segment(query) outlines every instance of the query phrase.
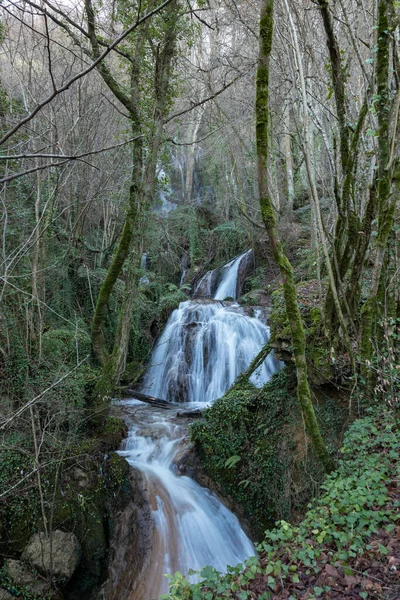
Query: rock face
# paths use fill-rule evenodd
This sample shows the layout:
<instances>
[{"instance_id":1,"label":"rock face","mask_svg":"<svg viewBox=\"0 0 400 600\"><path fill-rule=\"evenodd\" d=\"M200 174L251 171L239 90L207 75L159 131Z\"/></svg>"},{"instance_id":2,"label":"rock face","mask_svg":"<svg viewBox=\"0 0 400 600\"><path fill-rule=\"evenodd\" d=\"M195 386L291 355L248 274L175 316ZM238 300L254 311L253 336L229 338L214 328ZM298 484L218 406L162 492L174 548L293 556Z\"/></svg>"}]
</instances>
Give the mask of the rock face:
<instances>
[{"instance_id":1,"label":"rock face","mask_svg":"<svg viewBox=\"0 0 400 600\"><path fill-rule=\"evenodd\" d=\"M110 556L108 568L108 578L102 586L97 596L97 600L117 600L130 598L136 581L148 566L148 562L151 556L152 536L154 526L149 501L149 494L142 474L132 467L129 477L130 491L127 495L127 502L113 518L112 523L112 536L110 542Z\"/></svg>"},{"instance_id":2,"label":"rock face","mask_svg":"<svg viewBox=\"0 0 400 600\"><path fill-rule=\"evenodd\" d=\"M215 269L207 272L204 276L199 279L195 285L192 296L195 298L212 298L214 293L216 289L219 276L219 269Z\"/></svg>"},{"instance_id":3,"label":"rock face","mask_svg":"<svg viewBox=\"0 0 400 600\"><path fill-rule=\"evenodd\" d=\"M39 571L47 575L51 574L57 578L67 582L72 576L77 567L81 557L81 550L80 545L75 535L70 532L64 532L60 530L55 530L52 534L51 539L43 533L34 534L23 553L23 559L28 562Z\"/></svg>"},{"instance_id":4,"label":"rock face","mask_svg":"<svg viewBox=\"0 0 400 600\"><path fill-rule=\"evenodd\" d=\"M254 254L252 250L245 254L240 262L238 269L237 280L236 297L239 298L242 292L243 287L245 280L250 274L254 269Z\"/></svg>"}]
</instances>

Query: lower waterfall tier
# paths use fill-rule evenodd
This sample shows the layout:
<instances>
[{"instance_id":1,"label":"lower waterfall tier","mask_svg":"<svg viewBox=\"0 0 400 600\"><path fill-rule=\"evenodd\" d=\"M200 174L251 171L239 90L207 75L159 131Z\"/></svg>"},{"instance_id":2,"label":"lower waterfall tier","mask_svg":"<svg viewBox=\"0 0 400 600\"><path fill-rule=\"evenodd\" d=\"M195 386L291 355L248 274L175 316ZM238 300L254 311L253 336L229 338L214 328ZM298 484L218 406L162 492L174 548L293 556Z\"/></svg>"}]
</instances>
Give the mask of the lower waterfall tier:
<instances>
[{"instance_id":1,"label":"lower waterfall tier","mask_svg":"<svg viewBox=\"0 0 400 600\"><path fill-rule=\"evenodd\" d=\"M238 520L221 502L215 495L186 476L178 477L175 472L174 459L177 454L187 442L184 431L172 421L159 412L137 401L127 401L123 404L132 406L135 424L130 429L125 449L119 452L133 466L140 470L145 478L149 502L152 510L154 525L151 555L148 561L148 567L136 583L129 600L152 600L168 590L168 581L164 574L179 571L187 575L190 569L198 570L210 564L221 572L225 572L228 565L236 565L255 553L253 545L242 529Z\"/></svg>"}]
</instances>

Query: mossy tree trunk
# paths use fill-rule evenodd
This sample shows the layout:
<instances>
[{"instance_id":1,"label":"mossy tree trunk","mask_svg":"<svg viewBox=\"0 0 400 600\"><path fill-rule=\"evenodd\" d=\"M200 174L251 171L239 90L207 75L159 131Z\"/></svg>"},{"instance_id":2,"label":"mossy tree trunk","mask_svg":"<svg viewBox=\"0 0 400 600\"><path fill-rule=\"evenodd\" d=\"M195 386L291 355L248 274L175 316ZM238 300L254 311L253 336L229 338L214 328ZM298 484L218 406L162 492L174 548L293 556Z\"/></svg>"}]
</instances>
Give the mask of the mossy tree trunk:
<instances>
[{"instance_id":1,"label":"mossy tree trunk","mask_svg":"<svg viewBox=\"0 0 400 600\"><path fill-rule=\"evenodd\" d=\"M393 3L388 0L378 0L377 56L376 69L377 101L376 106L378 121L378 158L377 215L378 227L374 252L374 256L369 295L362 308L361 315L361 357L364 364L364 372L367 376L370 370L369 365L373 357L374 335L375 325L379 318L379 288L384 266L384 257L391 230L393 226L397 202L399 198L400 180L399 160L390 155L396 150L395 144L391 144L390 125L391 112L390 87L390 53L392 30L392 17ZM397 115L395 109L395 119L392 136L394 141L397 134Z\"/></svg>"},{"instance_id":2,"label":"mossy tree trunk","mask_svg":"<svg viewBox=\"0 0 400 600\"><path fill-rule=\"evenodd\" d=\"M331 261L328 244L322 219L312 159L311 138L310 132L306 86L301 53L296 27L292 18L288 2L285 0L286 7L292 35L294 49L296 54L296 61L298 69L302 100L303 118L304 138L303 145L307 176L309 181L311 205L315 216L315 221L318 234L322 247L328 278L336 313L338 317L346 347L352 362L352 366L354 366L354 360L351 345L339 298L338 289L338 284L335 278L334 270Z\"/></svg>"},{"instance_id":3,"label":"mossy tree trunk","mask_svg":"<svg viewBox=\"0 0 400 600\"><path fill-rule=\"evenodd\" d=\"M263 0L261 8L259 40L259 56L256 86L256 134L259 196L262 219L264 223L273 255L282 276L287 315L291 330L293 351L297 375L297 393L306 428L316 454L327 472L331 471L334 465L321 434L311 399L311 394L308 379L305 352L306 344L305 333L297 300L297 293L294 281L292 268L279 240L276 225L274 208L268 190L268 178L267 173L269 138L269 76L270 56L272 48L274 15L274 0Z\"/></svg>"},{"instance_id":4,"label":"mossy tree trunk","mask_svg":"<svg viewBox=\"0 0 400 600\"><path fill-rule=\"evenodd\" d=\"M341 289L344 278L352 263L355 253L361 225L354 202L354 186L361 136L368 111L368 95L372 91L367 89L367 94L359 113L356 128L352 134L348 124L352 120L347 113L346 103L345 70L339 45L334 31L333 18L328 0L317 0L320 10L323 22L330 62L332 86L335 100L339 129L341 173L337 174L337 180L343 181L337 188L336 198L338 215L335 230L335 235L332 249L335 267L333 274L336 288ZM335 300L335 293L330 283L325 304L325 314L327 331L332 331L337 320L341 321ZM348 296L342 294L343 303L341 310L345 315L348 310ZM356 44L355 39L350 29L351 40ZM365 71L368 84L371 80ZM357 250L363 249L361 244ZM351 313L350 319L355 316ZM355 46L357 54L359 49Z\"/></svg>"},{"instance_id":5,"label":"mossy tree trunk","mask_svg":"<svg viewBox=\"0 0 400 600\"><path fill-rule=\"evenodd\" d=\"M145 221L148 216L148 212L156 191L157 175L157 164L163 139L164 124L170 91L170 83L173 57L175 53L178 30L178 5L175 1L166 8L164 37L163 42L158 45L155 55L155 67L154 92L155 96L154 123L151 124L147 142L148 151L144 160L142 153L142 148L136 158L136 181L143 181L138 192L140 208L139 227L142 231L146 228ZM137 289L137 276L134 262L138 262L138 253L132 252L132 261L128 268L123 301L121 306L112 354L110 358L111 366L108 374L111 380L110 386L117 385L126 367L131 329L133 307ZM139 82L135 81L134 89L139 90Z\"/></svg>"},{"instance_id":6,"label":"mossy tree trunk","mask_svg":"<svg viewBox=\"0 0 400 600\"><path fill-rule=\"evenodd\" d=\"M119 242L104 280L101 286L97 300L91 328L91 335L94 354L102 367L108 372L110 368L107 364L109 357L105 344L103 334L103 329L108 303L115 284L121 272L130 250L132 237L137 223L139 209L138 205L139 199L138 186L137 159L138 147L140 154L141 140L134 142L132 158L133 162L129 195L129 202L124 224ZM140 122L139 107L135 94L136 86L132 86L131 94L125 91L124 87L117 81L103 60L98 66L98 70L104 81L115 96L127 110L130 118L132 130L134 137L139 134ZM88 26L88 32L93 58L97 58L100 54L100 49L96 31L95 13L91 0L84 0ZM133 57L131 61L131 68L134 73L137 62Z\"/></svg>"}]
</instances>

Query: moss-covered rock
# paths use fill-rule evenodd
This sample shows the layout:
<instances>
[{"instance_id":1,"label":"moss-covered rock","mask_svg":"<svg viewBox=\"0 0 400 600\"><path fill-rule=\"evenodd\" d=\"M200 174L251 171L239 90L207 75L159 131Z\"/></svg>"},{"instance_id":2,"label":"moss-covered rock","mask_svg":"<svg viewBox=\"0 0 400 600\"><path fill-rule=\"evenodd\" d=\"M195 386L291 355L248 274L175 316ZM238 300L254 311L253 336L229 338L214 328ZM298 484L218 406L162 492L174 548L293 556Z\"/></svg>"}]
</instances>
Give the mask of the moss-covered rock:
<instances>
[{"instance_id":1,"label":"moss-covered rock","mask_svg":"<svg viewBox=\"0 0 400 600\"><path fill-rule=\"evenodd\" d=\"M287 519L295 517L305 506L323 475L322 469L315 458L304 430L296 393L296 380L294 370L288 367L276 375L261 390L248 384L234 388L204 413L205 419L191 425L191 438L207 474L218 483L223 494L230 497L244 508L245 516L251 523L255 534L259 535L277 519ZM326 400L324 404L315 407L322 428L331 444L336 444L341 428L342 416L334 403ZM329 415L328 426L324 429L325 415ZM331 411L337 418L332 417Z\"/></svg>"}]
</instances>

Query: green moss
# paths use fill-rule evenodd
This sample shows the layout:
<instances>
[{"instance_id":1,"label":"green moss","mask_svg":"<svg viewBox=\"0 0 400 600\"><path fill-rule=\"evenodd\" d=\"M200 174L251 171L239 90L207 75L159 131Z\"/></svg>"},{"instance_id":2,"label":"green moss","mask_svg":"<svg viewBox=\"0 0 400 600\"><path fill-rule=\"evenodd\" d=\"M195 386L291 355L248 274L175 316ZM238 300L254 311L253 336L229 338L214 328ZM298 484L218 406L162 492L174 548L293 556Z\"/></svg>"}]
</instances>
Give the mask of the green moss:
<instances>
[{"instance_id":1,"label":"green moss","mask_svg":"<svg viewBox=\"0 0 400 600\"><path fill-rule=\"evenodd\" d=\"M205 412L205 421L195 423L191 428L191 438L207 472L222 488L224 493L242 506L256 533L261 534L264 528L279 518L291 518L293 511L297 513L307 502L311 491L322 476L322 471L309 447L309 443L304 433L298 401L296 397L296 378L293 368L288 367L272 378L261 390L243 382L234 388ZM322 423L329 421L325 430L331 442L341 427L341 418L336 419L337 406L321 411Z\"/></svg>"},{"instance_id":2,"label":"green moss","mask_svg":"<svg viewBox=\"0 0 400 600\"><path fill-rule=\"evenodd\" d=\"M265 197L260 199L261 214L264 224L267 229L275 227L275 212L271 201L269 197Z\"/></svg>"},{"instance_id":3,"label":"green moss","mask_svg":"<svg viewBox=\"0 0 400 600\"><path fill-rule=\"evenodd\" d=\"M129 474L129 465L126 460L117 453L113 453L110 459L110 463L108 467L110 475L112 485L116 487L120 487L122 485Z\"/></svg>"},{"instance_id":4,"label":"green moss","mask_svg":"<svg viewBox=\"0 0 400 600\"><path fill-rule=\"evenodd\" d=\"M248 598L251 594L261 599L269 597L272 593L288 597L300 580L306 577L309 584L306 594L312 589L319 598L330 592L330 587L321 588L313 587L313 582L319 583L329 564L350 573L358 567L360 556L375 554L372 560L375 564L384 564L387 560L388 549L384 543L385 534L389 542L394 537L398 517L397 502L393 493L393 473L398 472L400 445L396 416L393 411L386 411L381 408L352 424L346 434L337 471L326 478L320 497L313 502L303 520L296 525L283 520L278 521L275 528L265 532L265 539L258 549L262 558L252 557L242 565L229 569L227 574L222 576L209 566L201 571L199 583L191 584L179 573L174 575L170 594L163 596L163 600L198 598L200 600L223 598L232 593L238 598ZM382 539L382 545L376 542L377 531Z\"/></svg>"},{"instance_id":5,"label":"green moss","mask_svg":"<svg viewBox=\"0 0 400 600\"><path fill-rule=\"evenodd\" d=\"M308 375L313 385L319 385L336 379L339 375L334 369L339 366L331 362L329 346L323 331L322 314L318 302L318 287L315 281L300 283L297 288L297 301L304 327L306 345L305 351ZM285 309L285 303L282 286L272 294L272 310L270 319L271 327L271 335L270 342L273 347L277 348L278 352L281 347L284 351L282 357L286 359L286 354L293 352L291 329Z\"/></svg>"},{"instance_id":6,"label":"green moss","mask_svg":"<svg viewBox=\"0 0 400 600\"><path fill-rule=\"evenodd\" d=\"M273 33L273 29L274 23L273 19L274 7L274 0L268 0L265 3L265 12L261 15L259 28L260 44L262 48L262 52L266 55L270 54L272 49Z\"/></svg>"}]
</instances>

